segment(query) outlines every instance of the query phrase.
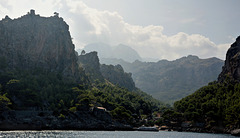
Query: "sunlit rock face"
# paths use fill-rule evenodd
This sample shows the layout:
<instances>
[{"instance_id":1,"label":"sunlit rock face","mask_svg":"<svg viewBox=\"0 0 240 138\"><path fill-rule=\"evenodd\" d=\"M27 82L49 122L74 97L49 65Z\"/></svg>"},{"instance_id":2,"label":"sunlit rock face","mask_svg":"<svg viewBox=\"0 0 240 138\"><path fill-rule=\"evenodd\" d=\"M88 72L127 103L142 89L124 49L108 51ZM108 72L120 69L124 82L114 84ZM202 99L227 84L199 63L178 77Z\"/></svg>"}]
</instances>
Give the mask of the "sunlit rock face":
<instances>
[{"instance_id":1,"label":"sunlit rock face","mask_svg":"<svg viewBox=\"0 0 240 138\"><path fill-rule=\"evenodd\" d=\"M223 81L227 78L231 80L238 81L239 83L240 79L240 36L238 36L236 40L231 46L228 50L226 56L225 65L223 67L222 71L219 76L218 79L219 82L225 82Z\"/></svg>"},{"instance_id":2,"label":"sunlit rock face","mask_svg":"<svg viewBox=\"0 0 240 138\"><path fill-rule=\"evenodd\" d=\"M36 15L34 10L31 10L28 14L16 19L11 19L7 16L0 21L0 57L6 61L8 68L29 69L37 68L41 68L61 73L65 76L74 77L78 76L78 71L77 58L75 54L74 47L70 34L69 30L69 26L64 22L62 18L58 17L57 12L54 16L48 17L43 17Z\"/></svg>"}]
</instances>

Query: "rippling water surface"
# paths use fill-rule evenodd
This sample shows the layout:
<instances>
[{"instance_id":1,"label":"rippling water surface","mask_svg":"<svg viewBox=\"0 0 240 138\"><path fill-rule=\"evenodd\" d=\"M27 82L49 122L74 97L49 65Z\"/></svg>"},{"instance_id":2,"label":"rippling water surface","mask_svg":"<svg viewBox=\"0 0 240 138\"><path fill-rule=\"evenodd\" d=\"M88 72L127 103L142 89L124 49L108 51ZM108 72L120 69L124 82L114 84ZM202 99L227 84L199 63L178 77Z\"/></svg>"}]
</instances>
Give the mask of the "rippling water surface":
<instances>
[{"instance_id":1,"label":"rippling water surface","mask_svg":"<svg viewBox=\"0 0 240 138\"><path fill-rule=\"evenodd\" d=\"M17 138L15 137L22 138L29 137L33 138L38 137L45 137L64 138L113 138L226 138L233 137L235 136L220 134L214 134L200 133L180 132L170 132L166 131L152 132L129 131L0 131L0 138Z\"/></svg>"}]
</instances>

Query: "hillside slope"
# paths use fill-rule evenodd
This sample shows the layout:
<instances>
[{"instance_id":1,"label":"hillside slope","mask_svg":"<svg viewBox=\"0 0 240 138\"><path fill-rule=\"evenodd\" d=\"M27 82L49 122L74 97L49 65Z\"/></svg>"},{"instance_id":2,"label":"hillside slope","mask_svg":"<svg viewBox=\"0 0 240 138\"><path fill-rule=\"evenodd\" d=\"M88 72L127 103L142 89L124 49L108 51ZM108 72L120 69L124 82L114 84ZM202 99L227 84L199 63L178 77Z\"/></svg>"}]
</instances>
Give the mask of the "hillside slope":
<instances>
[{"instance_id":1,"label":"hillside slope","mask_svg":"<svg viewBox=\"0 0 240 138\"><path fill-rule=\"evenodd\" d=\"M239 75L240 65L239 61L240 57L240 35L228 50L224 66L222 72L219 74L218 81L213 82L208 84L208 85L201 88L191 95L186 97L181 100L174 103L175 110L179 112L184 115L183 121L191 121L196 123L199 122L204 124L203 129L213 132L225 132L230 133L231 130L240 128L240 85L240 79Z\"/></svg>"},{"instance_id":2,"label":"hillside slope","mask_svg":"<svg viewBox=\"0 0 240 138\"><path fill-rule=\"evenodd\" d=\"M221 70L223 65L223 61L219 59L215 58L204 59L200 59L196 56L188 56L173 61L161 60L157 62L146 62L136 61L132 63L126 62L122 60L116 59L111 59L107 58L101 59L101 62L107 64L113 64L113 65L117 64L121 64L126 72L131 72L134 81L137 87L151 95L156 98L160 100L160 101L171 102L178 100L192 93L199 88L207 84L208 82L216 80L218 75Z\"/></svg>"}]
</instances>

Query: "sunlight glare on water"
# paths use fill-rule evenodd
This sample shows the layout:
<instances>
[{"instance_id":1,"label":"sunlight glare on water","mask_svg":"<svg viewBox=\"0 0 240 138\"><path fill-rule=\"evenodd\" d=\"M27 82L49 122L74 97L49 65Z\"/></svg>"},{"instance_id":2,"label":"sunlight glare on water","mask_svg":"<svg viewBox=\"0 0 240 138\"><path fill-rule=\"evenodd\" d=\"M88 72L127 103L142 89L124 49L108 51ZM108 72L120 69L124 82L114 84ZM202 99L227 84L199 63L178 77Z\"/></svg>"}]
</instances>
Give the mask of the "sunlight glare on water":
<instances>
[{"instance_id":1,"label":"sunlight glare on water","mask_svg":"<svg viewBox=\"0 0 240 138\"><path fill-rule=\"evenodd\" d=\"M16 138L14 137L23 138L28 137L32 138L39 137L47 137L66 138L115 138L162 138L211 138L224 138L235 137L230 135L224 134L215 134L201 133L181 132L169 132L165 131L153 132L149 132L129 131L0 131L0 138Z\"/></svg>"}]
</instances>

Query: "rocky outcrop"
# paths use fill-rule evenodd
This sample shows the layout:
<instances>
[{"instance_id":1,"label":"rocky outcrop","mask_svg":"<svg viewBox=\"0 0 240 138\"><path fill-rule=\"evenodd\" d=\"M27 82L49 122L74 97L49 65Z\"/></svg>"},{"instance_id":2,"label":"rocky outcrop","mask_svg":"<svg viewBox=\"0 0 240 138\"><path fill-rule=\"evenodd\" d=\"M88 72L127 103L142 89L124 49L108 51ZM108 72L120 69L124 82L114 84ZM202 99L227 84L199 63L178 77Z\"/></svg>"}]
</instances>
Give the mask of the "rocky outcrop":
<instances>
[{"instance_id":1,"label":"rocky outcrop","mask_svg":"<svg viewBox=\"0 0 240 138\"><path fill-rule=\"evenodd\" d=\"M225 64L222 69L222 71L219 75L218 80L220 82L225 82L223 81L227 78L231 80L239 82L240 80L240 36L238 36L236 40L231 46L228 50L226 56Z\"/></svg>"},{"instance_id":2,"label":"rocky outcrop","mask_svg":"<svg viewBox=\"0 0 240 138\"><path fill-rule=\"evenodd\" d=\"M111 65L107 65L103 64L100 69L102 74L104 77L106 79L112 83L121 87L126 88L131 91L135 89L136 89L135 84L131 76L133 75L130 73L128 73L124 72L124 71L121 65L114 65L116 66Z\"/></svg>"},{"instance_id":3,"label":"rocky outcrop","mask_svg":"<svg viewBox=\"0 0 240 138\"><path fill-rule=\"evenodd\" d=\"M36 15L34 9L28 14L16 19L11 19L7 16L2 20L0 22L0 57L6 61L8 69L22 69L27 70L29 69L40 68L61 73L65 76L74 78L78 77L79 70L78 72L77 58L75 54L74 46L69 32L69 26L56 14L51 17L43 17Z\"/></svg>"},{"instance_id":4,"label":"rocky outcrop","mask_svg":"<svg viewBox=\"0 0 240 138\"><path fill-rule=\"evenodd\" d=\"M83 52L84 54L79 55L78 58L78 62L79 66L83 68L87 76L89 77L90 81L94 82L94 81L98 80L101 82L105 81L103 80L105 79L112 83L113 84L121 87L126 88L131 91L135 89L135 84L131 76L133 74L129 73L125 73L121 65L115 65L117 66L109 65L104 65L106 64L100 65L99 59L97 55L97 52L93 52L87 53L86 54Z\"/></svg>"},{"instance_id":5,"label":"rocky outcrop","mask_svg":"<svg viewBox=\"0 0 240 138\"><path fill-rule=\"evenodd\" d=\"M82 54L78 56L78 62L79 66L83 68L87 76L89 77L90 81L94 82L95 80L104 81L104 79L100 71L100 66L99 59L97 55L97 52L89 52L91 53Z\"/></svg>"}]
</instances>

